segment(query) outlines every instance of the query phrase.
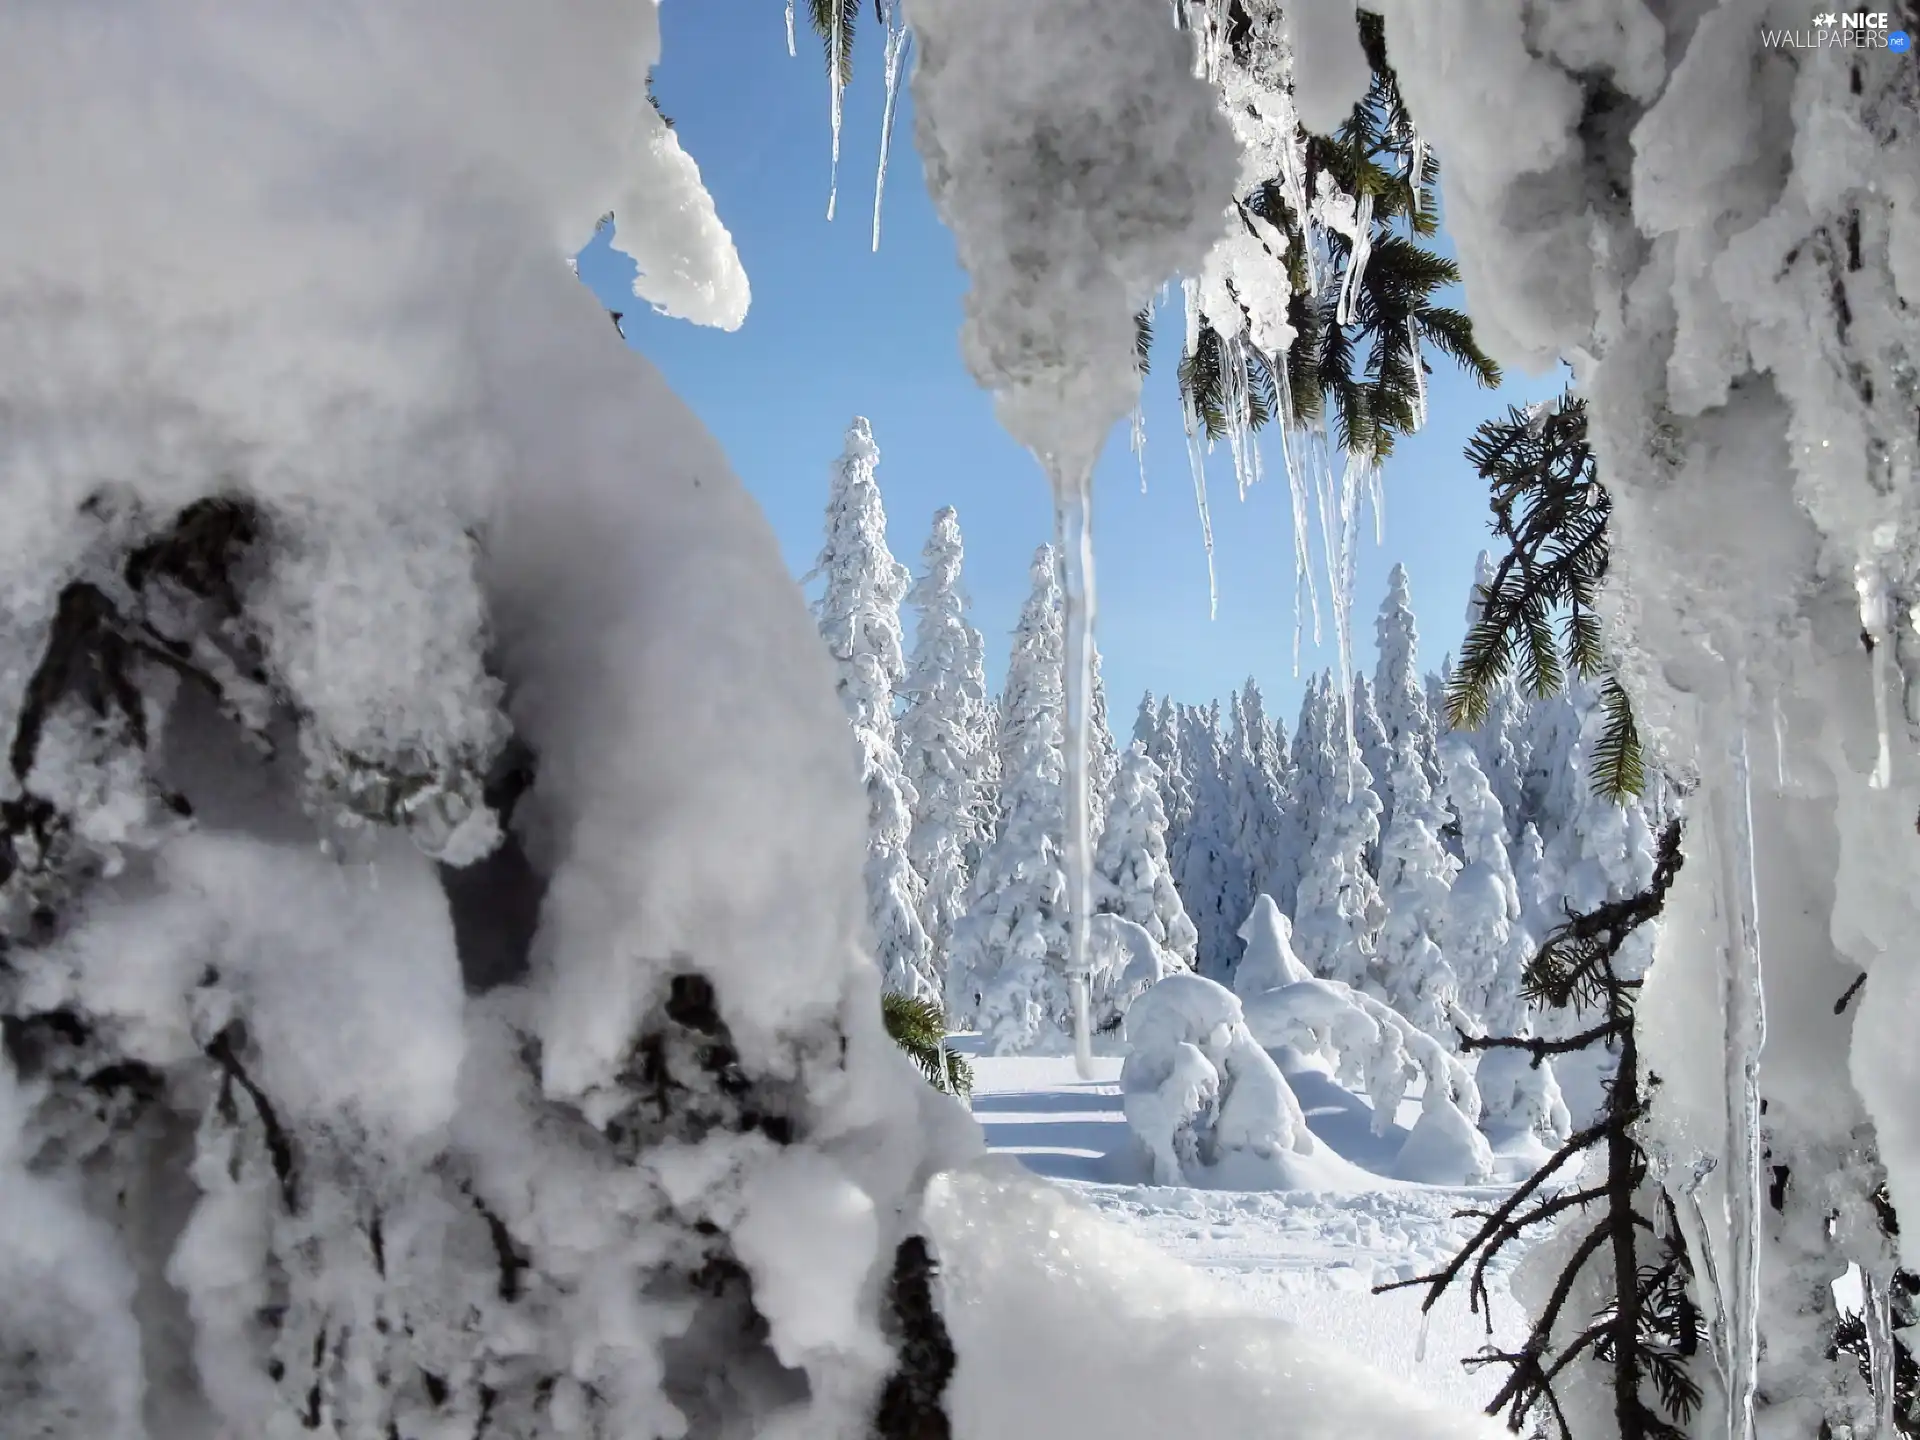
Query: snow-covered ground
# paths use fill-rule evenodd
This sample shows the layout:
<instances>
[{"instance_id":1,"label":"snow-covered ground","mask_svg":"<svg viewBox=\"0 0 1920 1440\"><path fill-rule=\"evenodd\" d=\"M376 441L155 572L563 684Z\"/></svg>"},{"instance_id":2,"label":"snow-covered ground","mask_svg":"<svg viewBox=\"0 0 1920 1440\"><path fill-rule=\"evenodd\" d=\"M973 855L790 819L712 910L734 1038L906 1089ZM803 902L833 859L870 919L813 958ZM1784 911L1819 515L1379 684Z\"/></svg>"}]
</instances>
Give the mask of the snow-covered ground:
<instances>
[{"instance_id":1,"label":"snow-covered ground","mask_svg":"<svg viewBox=\"0 0 1920 1440\"><path fill-rule=\"evenodd\" d=\"M1498 1189L1463 1190L1410 1184L1385 1177L1406 1128L1374 1138L1363 1105L1330 1083L1317 1087L1312 1074L1289 1074L1312 1129L1369 1178L1346 1191L1239 1192L1145 1185L1121 1108L1118 1057L1095 1057L1095 1080L1079 1080L1071 1057L996 1057L974 1054L974 1111L993 1150L1010 1155L1164 1250L1219 1279L1257 1313L1282 1316L1429 1393L1475 1409L1487 1403L1506 1371L1501 1367L1470 1373L1458 1362L1487 1342L1483 1320L1468 1314L1464 1294L1446 1296L1436 1309L1421 1352L1420 1289L1373 1296L1371 1286L1432 1271L1456 1251L1473 1224L1454 1212L1500 1198ZM1517 1341L1524 1328L1501 1273L1495 1292L1495 1337L1501 1344ZM976 1037L957 1036L955 1047L973 1051Z\"/></svg>"}]
</instances>

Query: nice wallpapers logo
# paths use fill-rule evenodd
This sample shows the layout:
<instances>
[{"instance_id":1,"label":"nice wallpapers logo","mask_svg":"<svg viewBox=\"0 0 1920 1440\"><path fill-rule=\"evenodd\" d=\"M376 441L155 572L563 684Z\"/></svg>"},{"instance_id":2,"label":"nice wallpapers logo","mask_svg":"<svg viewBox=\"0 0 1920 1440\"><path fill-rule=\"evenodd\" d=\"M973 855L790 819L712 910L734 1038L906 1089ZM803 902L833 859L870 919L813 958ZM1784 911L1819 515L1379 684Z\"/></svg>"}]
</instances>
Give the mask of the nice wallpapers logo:
<instances>
[{"instance_id":1,"label":"nice wallpapers logo","mask_svg":"<svg viewBox=\"0 0 1920 1440\"><path fill-rule=\"evenodd\" d=\"M1823 12L1814 16L1810 28L1798 30L1762 30L1762 39L1767 48L1816 49L1882 49L1894 54L1906 54L1912 49L1913 38L1907 31L1891 29L1889 12Z\"/></svg>"}]
</instances>

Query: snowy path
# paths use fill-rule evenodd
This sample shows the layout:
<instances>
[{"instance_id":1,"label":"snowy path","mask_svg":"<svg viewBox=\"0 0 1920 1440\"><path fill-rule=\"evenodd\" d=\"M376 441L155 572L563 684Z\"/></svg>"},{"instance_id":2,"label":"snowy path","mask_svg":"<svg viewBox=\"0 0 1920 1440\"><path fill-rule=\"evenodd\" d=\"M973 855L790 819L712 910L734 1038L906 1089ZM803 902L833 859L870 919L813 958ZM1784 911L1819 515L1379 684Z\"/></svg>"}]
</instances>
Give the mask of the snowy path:
<instances>
[{"instance_id":1,"label":"snowy path","mask_svg":"<svg viewBox=\"0 0 1920 1440\"><path fill-rule=\"evenodd\" d=\"M1344 1193L1210 1191L1139 1184L1129 1158L1130 1137L1120 1107L1117 1058L1096 1058L1096 1080L1080 1081L1069 1057L975 1058L975 1112L994 1151L1011 1155L1167 1251L1218 1278L1260 1313L1283 1316L1433 1393L1477 1409L1491 1396L1505 1371L1466 1372L1458 1361L1485 1343L1484 1325L1451 1295L1437 1308L1421 1360L1419 1290L1373 1296L1372 1285L1431 1271L1455 1251L1472 1224L1452 1212L1500 1193L1409 1185L1381 1177L1376 1186ZM1314 1131L1362 1167L1385 1169L1399 1137L1376 1140L1330 1086L1323 1104L1301 1095ZM1517 1339L1519 1313L1501 1285L1496 1296L1496 1327L1502 1343Z\"/></svg>"}]
</instances>

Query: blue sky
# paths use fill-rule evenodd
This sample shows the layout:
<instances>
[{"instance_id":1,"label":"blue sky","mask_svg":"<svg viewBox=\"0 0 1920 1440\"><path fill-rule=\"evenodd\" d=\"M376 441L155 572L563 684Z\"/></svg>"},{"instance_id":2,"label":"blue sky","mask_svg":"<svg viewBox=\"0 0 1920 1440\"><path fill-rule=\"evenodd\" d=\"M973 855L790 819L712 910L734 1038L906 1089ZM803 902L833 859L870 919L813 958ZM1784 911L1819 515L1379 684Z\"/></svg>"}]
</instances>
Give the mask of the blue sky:
<instances>
[{"instance_id":1,"label":"blue sky","mask_svg":"<svg viewBox=\"0 0 1920 1440\"><path fill-rule=\"evenodd\" d=\"M753 281L753 307L742 329L730 334L663 319L626 293L630 267L599 245L582 257L582 277L627 318L625 329L712 430L771 519L795 575L806 572L819 546L829 470L851 416L869 416L882 456L879 472L895 555L914 569L934 511L957 506L967 544L967 583L997 685L1035 547L1053 532L1046 484L1033 460L1006 437L960 359L957 339L966 280L923 186L909 96L902 95L879 254L872 253L870 229L883 90L879 28L865 19L845 111L837 219L826 221L830 144L828 89L818 43L802 22L791 60L777 0L676 0L661 7L665 46L654 89L704 176ZM1268 444L1271 475L1240 501L1224 445L1209 465L1219 606L1209 621L1206 559L1173 381L1182 322L1176 309L1163 311L1146 397L1146 494L1122 426L1095 477L1099 631L1115 731L1126 736L1142 689L1197 703L1226 695L1251 673L1291 728L1301 692L1292 665L1294 614L1290 505L1276 441ZM1372 669L1372 619L1394 561L1408 565L1428 668L1459 641L1474 555L1489 542L1486 491L1460 455L1473 427L1508 404L1553 395L1556 379L1512 376L1500 392L1484 392L1442 362L1432 379L1430 424L1387 464L1384 545L1364 522L1355 589L1356 662ZM1321 647L1302 636L1301 675L1335 663L1330 621Z\"/></svg>"}]
</instances>

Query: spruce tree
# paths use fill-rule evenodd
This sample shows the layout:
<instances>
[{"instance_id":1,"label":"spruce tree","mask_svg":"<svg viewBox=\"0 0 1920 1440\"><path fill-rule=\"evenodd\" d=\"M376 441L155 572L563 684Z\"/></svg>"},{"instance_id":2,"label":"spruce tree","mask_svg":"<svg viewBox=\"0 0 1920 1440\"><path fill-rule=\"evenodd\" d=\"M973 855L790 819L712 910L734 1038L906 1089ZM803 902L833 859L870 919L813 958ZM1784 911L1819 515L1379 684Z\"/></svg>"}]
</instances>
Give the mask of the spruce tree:
<instances>
[{"instance_id":1,"label":"spruce tree","mask_svg":"<svg viewBox=\"0 0 1920 1440\"><path fill-rule=\"evenodd\" d=\"M1412 605L1409 580L1404 565L1396 564L1390 572L1388 590L1376 619L1375 630L1378 658L1374 679L1374 699L1390 751L1397 748L1401 735L1410 735L1430 788L1438 781L1435 720L1428 710L1425 680L1419 668L1417 623ZM1390 786L1381 795L1389 822L1396 801Z\"/></svg>"},{"instance_id":2,"label":"spruce tree","mask_svg":"<svg viewBox=\"0 0 1920 1440\"><path fill-rule=\"evenodd\" d=\"M1236 878L1240 880L1249 906L1257 895L1264 892L1278 866L1282 819L1274 735L1266 717L1257 683L1250 677L1233 701L1233 727L1229 736L1227 787L1230 837L1236 862Z\"/></svg>"},{"instance_id":3,"label":"spruce tree","mask_svg":"<svg viewBox=\"0 0 1920 1440\"><path fill-rule=\"evenodd\" d=\"M1393 750L1378 714L1373 688L1365 676L1355 673L1350 703L1353 744L1372 778L1375 792L1381 803L1381 829L1383 837L1391 818L1391 778L1393 771ZM1378 845L1369 850L1367 857L1368 868L1378 877L1381 860Z\"/></svg>"},{"instance_id":4,"label":"spruce tree","mask_svg":"<svg viewBox=\"0 0 1920 1440\"><path fill-rule=\"evenodd\" d=\"M1094 859L1095 904L1099 912L1116 914L1145 928L1157 944L1192 967L1196 959L1198 934L1187 914L1174 881L1166 841L1166 817L1160 798L1159 771L1138 741L1121 756L1107 806L1106 821Z\"/></svg>"},{"instance_id":5,"label":"spruce tree","mask_svg":"<svg viewBox=\"0 0 1920 1440\"><path fill-rule=\"evenodd\" d=\"M1444 812L1427 785L1417 733L1403 729L1394 742L1390 785L1398 803L1380 843L1380 889L1386 913L1376 944L1373 976L1385 998L1406 1018L1451 1047L1456 1038L1461 981L1443 945L1455 867L1440 838Z\"/></svg>"},{"instance_id":6,"label":"spruce tree","mask_svg":"<svg viewBox=\"0 0 1920 1440\"><path fill-rule=\"evenodd\" d=\"M1193 789L1192 815L1172 855L1177 887L1199 935L1197 968L1202 975L1225 983L1240 952L1235 934L1251 903L1245 876L1241 873L1231 836L1231 804L1228 786L1228 755L1216 704L1205 710L1190 706L1183 712L1180 732L1182 769Z\"/></svg>"},{"instance_id":7,"label":"spruce tree","mask_svg":"<svg viewBox=\"0 0 1920 1440\"><path fill-rule=\"evenodd\" d=\"M1445 927L1447 953L1460 983L1462 1007L1491 1035L1519 1035L1529 1032L1521 995L1523 967L1531 948L1522 919L1520 893L1509 858L1505 817L1467 737L1453 733L1441 741L1441 756L1446 798L1459 824L1463 866L1452 882Z\"/></svg>"},{"instance_id":8,"label":"spruce tree","mask_svg":"<svg viewBox=\"0 0 1920 1440\"><path fill-rule=\"evenodd\" d=\"M1298 894L1324 820L1335 801L1339 752L1336 746L1334 704L1329 673L1323 672L1310 680L1302 699L1300 715L1291 750L1291 784L1282 816L1283 824L1273 894L1277 904L1298 922L1300 915Z\"/></svg>"},{"instance_id":9,"label":"spruce tree","mask_svg":"<svg viewBox=\"0 0 1920 1440\"><path fill-rule=\"evenodd\" d=\"M1052 545L1040 546L1030 568L1032 587L1016 627L1002 708L1000 813L997 832L975 869L967 909L955 926L947 977L947 1013L955 1025L980 1024L996 1052L1024 1051L1063 1033L1068 1017L1065 972L1069 956L1063 850L1064 704L1059 574Z\"/></svg>"},{"instance_id":10,"label":"spruce tree","mask_svg":"<svg viewBox=\"0 0 1920 1440\"><path fill-rule=\"evenodd\" d=\"M897 728L903 772L915 793L909 855L923 886L920 913L931 947L937 979L942 979L952 927L965 906L971 864L988 837L993 797L986 792L983 771L991 735L982 637L967 619L967 600L961 587L964 547L956 511L950 506L937 512L922 555L923 571L906 599L918 614L903 689L906 703Z\"/></svg>"},{"instance_id":11,"label":"spruce tree","mask_svg":"<svg viewBox=\"0 0 1920 1440\"><path fill-rule=\"evenodd\" d=\"M1333 800L1323 813L1299 883L1292 937L1301 960L1318 976L1359 988L1366 983L1373 962L1375 940L1386 915L1379 888L1366 863L1366 854L1379 840L1379 802L1364 764L1355 757L1339 760ZM1330 683L1322 689L1323 698L1332 691Z\"/></svg>"},{"instance_id":12,"label":"spruce tree","mask_svg":"<svg viewBox=\"0 0 1920 1440\"><path fill-rule=\"evenodd\" d=\"M1516 840L1525 821L1522 811L1523 778L1527 762L1528 722L1531 705L1512 670L1490 683L1486 713L1478 725L1465 731L1473 741L1479 766L1500 803L1509 827L1509 840ZM1466 612L1466 624L1469 635L1479 625L1483 611L1482 597L1493 581L1494 567L1490 554L1482 550L1476 558L1475 575ZM1450 670L1445 679L1448 696L1454 691L1454 674ZM1450 728L1457 729L1449 704L1445 712Z\"/></svg>"},{"instance_id":13,"label":"spruce tree","mask_svg":"<svg viewBox=\"0 0 1920 1440\"><path fill-rule=\"evenodd\" d=\"M899 608L909 586L909 572L893 558L886 542L884 508L874 474L880 457L867 420L856 416L847 433L846 448L835 465L826 516L826 541L810 577L825 581L815 606L820 632L835 663L837 689L851 722L869 813L867 876L869 920L877 957L890 988L905 994L937 995L932 947L920 917L925 885L908 858L916 793L905 775L895 745L895 695L904 675Z\"/></svg>"}]
</instances>

